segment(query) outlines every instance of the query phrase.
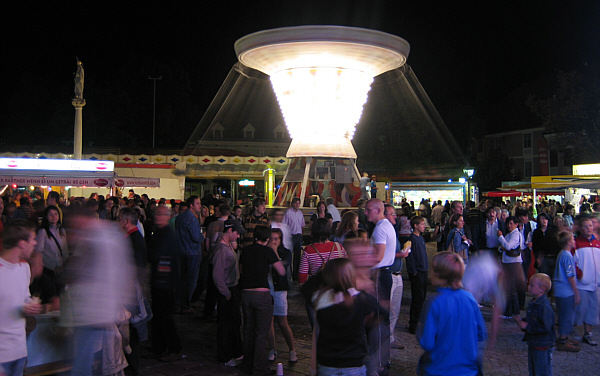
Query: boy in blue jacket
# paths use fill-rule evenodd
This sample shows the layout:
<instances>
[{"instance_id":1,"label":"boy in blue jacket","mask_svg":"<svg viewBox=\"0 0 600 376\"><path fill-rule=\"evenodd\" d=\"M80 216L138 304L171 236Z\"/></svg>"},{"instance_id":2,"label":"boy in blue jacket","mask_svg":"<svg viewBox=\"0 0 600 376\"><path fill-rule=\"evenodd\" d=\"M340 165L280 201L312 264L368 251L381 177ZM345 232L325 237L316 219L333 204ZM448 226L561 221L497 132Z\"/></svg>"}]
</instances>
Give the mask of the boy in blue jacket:
<instances>
[{"instance_id":1,"label":"boy in blue jacket","mask_svg":"<svg viewBox=\"0 0 600 376\"><path fill-rule=\"evenodd\" d=\"M554 317L554 313L546 294L551 288L552 283L550 277L543 273L537 273L531 277L529 285L529 291L534 298L529 304L527 310L526 320L524 321L517 315L515 319L520 327L525 333L524 341L528 342L528 366L530 375L541 376L552 375L552 348L555 342Z\"/></svg>"},{"instance_id":2,"label":"boy in blue jacket","mask_svg":"<svg viewBox=\"0 0 600 376\"><path fill-rule=\"evenodd\" d=\"M438 288L438 295L430 304L424 315L424 324L418 335L419 341L425 352L419 361L418 370L418 375L455 375L474 376L482 374L482 362L479 343L485 340L487 336L485 323L477 303L472 295L462 288L462 279L465 268L462 258L456 253L446 251L438 253L433 257L431 278L432 284Z\"/></svg>"}]
</instances>

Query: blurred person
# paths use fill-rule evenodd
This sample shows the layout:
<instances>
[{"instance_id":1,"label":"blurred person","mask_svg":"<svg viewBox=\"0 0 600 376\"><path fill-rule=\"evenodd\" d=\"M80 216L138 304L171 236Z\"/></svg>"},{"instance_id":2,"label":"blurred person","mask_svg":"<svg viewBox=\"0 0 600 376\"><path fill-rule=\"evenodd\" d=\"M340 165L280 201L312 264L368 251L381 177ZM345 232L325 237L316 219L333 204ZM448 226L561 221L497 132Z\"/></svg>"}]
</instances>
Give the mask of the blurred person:
<instances>
[{"instance_id":1,"label":"blurred person","mask_svg":"<svg viewBox=\"0 0 600 376\"><path fill-rule=\"evenodd\" d=\"M503 278L501 266L495 255L487 252L478 254L471 258L468 266L465 271L463 279L464 289L472 294L477 302L481 304L486 303L491 304L492 308L491 326L487 348L489 350L494 349L496 344L501 314L504 312L506 300L502 285Z\"/></svg>"},{"instance_id":2,"label":"blurred person","mask_svg":"<svg viewBox=\"0 0 600 376\"><path fill-rule=\"evenodd\" d=\"M206 227L205 222L208 217L211 216L211 215L207 206L206 205L202 205L201 208L199 218L201 225L201 226ZM217 218L220 216L219 213L215 213L214 207L213 209L213 215Z\"/></svg>"},{"instance_id":3,"label":"blurred person","mask_svg":"<svg viewBox=\"0 0 600 376\"><path fill-rule=\"evenodd\" d=\"M48 276L56 288L60 280L60 275L64 263L68 257L68 244L66 235L66 231L63 227L61 221L58 207L50 204L45 210L43 214L41 226L37 233L36 242L36 250L42 254L43 258L43 273Z\"/></svg>"},{"instance_id":4,"label":"blurred person","mask_svg":"<svg viewBox=\"0 0 600 376\"><path fill-rule=\"evenodd\" d=\"M103 336L109 335L110 327L121 320L119 314L123 307L134 301L134 293L133 282L136 276L131 247L123 236L122 231L113 223L97 219L92 212L79 208L71 212L67 218L67 232L70 245L71 256L64 265L65 282L66 282L65 292L61 298L61 325L73 329L73 350L71 375L91 375L95 352L102 346Z\"/></svg>"},{"instance_id":5,"label":"blurred person","mask_svg":"<svg viewBox=\"0 0 600 376\"><path fill-rule=\"evenodd\" d=\"M183 313L192 313L191 304L192 297L197 284L202 256L202 247L204 240L204 236L201 230L200 222L197 216L200 212L201 206L201 202L198 196L193 195L186 200L189 208L182 213L180 213L175 222L176 232L178 236L181 253L180 257L181 273L183 287L181 297L179 304Z\"/></svg>"},{"instance_id":6,"label":"blurred person","mask_svg":"<svg viewBox=\"0 0 600 376\"><path fill-rule=\"evenodd\" d=\"M32 213L33 211L31 205L30 200L28 196L24 196L19 199L19 204L14 213L13 217L16 218L20 219L31 220Z\"/></svg>"},{"instance_id":7,"label":"blurred person","mask_svg":"<svg viewBox=\"0 0 600 376\"><path fill-rule=\"evenodd\" d=\"M232 209L232 215L231 213L232 219L233 219L237 220L241 225L242 221L242 210L241 206L237 205L235 205Z\"/></svg>"},{"instance_id":8,"label":"blurred person","mask_svg":"<svg viewBox=\"0 0 600 376\"><path fill-rule=\"evenodd\" d=\"M152 266L150 280L153 318L151 322L152 328L152 350L162 361L180 359L186 356L181 354L182 349L177 329L173 315L175 307L175 293L179 279L179 266L178 257L180 253L178 240L175 231L169 226L170 210L166 206L162 205L156 208L155 219L156 229L151 238L148 257Z\"/></svg>"},{"instance_id":9,"label":"blurred person","mask_svg":"<svg viewBox=\"0 0 600 376\"><path fill-rule=\"evenodd\" d=\"M137 226L138 222L138 215L136 211L130 208L124 208L120 210L119 217L119 222L122 228L126 232L126 237L129 241L131 246L133 259L137 268L137 278L139 283L143 286L146 282L147 249L146 244Z\"/></svg>"},{"instance_id":10,"label":"blurred person","mask_svg":"<svg viewBox=\"0 0 600 376\"><path fill-rule=\"evenodd\" d=\"M291 247L286 245L285 232L284 235L284 246L292 251L292 265L293 277L296 281L298 277L298 271L303 243L303 230L306 225L304 214L300 209L300 198L294 197L291 202L290 207L286 211L284 215L283 221L289 228L291 235L291 241L292 243Z\"/></svg>"},{"instance_id":11,"label":"blurred person","mask_svg":"<svg viewBox=\"0 0 600 376\"><path fill-rule=\"evenodd\" d=\"M409 238L411 245L411 251L406 258L406 267L411 286L411 301L409 317L408 329L411 334L415 334L418 326L421 313L427 292L427 288L428 268L429 266L425 240L422 234L425 231L426 225L425 219L420 216L414 216L411 220L412 233Z\"/></svg>"},{"instance_id":12,"label":"blurred person","mask_svg":"<svg viewBox=\"0 0 600 376\"><path fill-rule=\"evenodd\" d=\"M223 222L223 229L213 247L211 262L213 266L211 276L217 291L218 314L217 319L217 353L218 361L228 366L239 366L243 354L241 332L241 326L242 322L240 292L238 285L240 276L238 256L232 246L245 231L237 220L228 219Z\"/></svg>"},{"instance_id":13,"label":"blurred person","mask_svg":"<svg viewBox=\"0 0 600 376\"><path fill-rule=\"evenodd\" d=\"M565 223L566 226L572 229L574 224L574 206L570 204L566 204L564 207L564 210L562 218L564 219Z\"/></svg>"},{"instance_id":14,"label":"blurred person","mask_svg":"<svg viewBox=\"0 0 600 376\"><path fill-rule=\"evenodd\" d=\"M418 375L444 375L450 373L458 375L476 375L483 374L483 362L479 344L487 338L486 326L482 315L477 303L471 294L462 288L462 278L465 270L465 266L462 259L458 254L450 252L440 252L433 257L431 279L433 285L437 288L438 294L425 311L423 326L417 337L421 346L425 352L419 360L418 369ZM460 346L455 345L460 341Z\"/></svg>"},{"instance_id":15,"label":"blurred person","mask_svg":"<svg viewBox=\"0 0 600 376\"><path fill-rule=\"evenodd\" d=\"M267 246L271 233L270 227L260 225L253 228L254 244L243 248L240 258L240 278L241 298L243 310L243 331L244 335L243 350L244 357L240 367L245 372L260 375L268 374L268 359L266 344L269 328L273 314L273 302L269 291L268 276L271 267L280 275L285 275L284 267L274 251Z\"/></svg>"},{"instance_id":16,"label":"blurred person","mask_svg":"<svg viewBox=\"0 0 600 376\"><path fill-rule=\"evenodd\" d=\"M356 281L355 270L351 262L346 259L335 259L326 264L323 274L323 287L314 294L314 301L317 325L315 325L313 332L311 364L310 368L311 374L328 375L367 375L367 368L365 361L367 354L367 332L376 327L377 321L376 313L379 307L374 297L356 289Z\"/></svg>"},{"instance_id":17,"label":"blurred person","mask_svg":"<svg viewBox=\"0 0 600 376\"><path fill-rule=\"evenodd\" d=\"M357 212L359 220L359 227L363 229L367 229L367 220L365 212L366 200L362 198L358 200L357 205Z\"/></svg>"},{"instance_id":18,"label":"blurred person","mask_svg":"<svg viewBox=\"0 0 600 376\"><path fill-rule=\"evenodd\" d=\"M275 339L274 323L276 322L281 332L288 347L289 353L289 361L294 362L298 361L297 355L295 350L293 334L287 319L288 309L287 293L289 289L289 284L287 276L287 272L292 260L292 252L282 244L283 233L280 228L273 228L271 234L268 246L274 250L283 265L286 272L283 276L271 271L269 278L270 292L273 298L273 320L272 320L267 343L269 349L268 360L272 361L277 358L277 353L275 349Z\"/></svg>"},{"instance_id":19,"label":"blurred person","mask_svg":"<svg viewBox=\"0 0 600 376\"><path fill-rule=\"evenodd\" d=\"M254 234L253 234L255 226L266 226L270 228L271 222L265 211L266 211L266 202L264 198L257 197L252 202L252 212L247 215L243 217L242 225L246 231L247 231L242 240L242 248L252 245L254 241Z\"/></svg>"},{"instance_id":20,"label":"blurred person","mask_svg":"<svg viewBox=\"0 0 600 376\"><path fill-rule=\"evenodd\" d=\"M510 215L510 214L509 210L505 209L502 209L501 212L499 219L505 222L506 222L506 220Z\"/></svg>"},{"instance_id":21,"label":"blurred person","mask_svg":"<svg viewBox=\"0 0 600 376\"><path fill-rule=\"evenodd\" d=\"M31 272L30 267L26 260L30 258L36 244L34 224L24 219L16 219L6 224L2 239L3 246L0 252L0 374L10 376L19 376L23 375L27 357L26 333L25 326L25 316L33 316L42 312L42 307L38 301L32 299L28 288L31 280Z\"/></svg>"}]
</instances>

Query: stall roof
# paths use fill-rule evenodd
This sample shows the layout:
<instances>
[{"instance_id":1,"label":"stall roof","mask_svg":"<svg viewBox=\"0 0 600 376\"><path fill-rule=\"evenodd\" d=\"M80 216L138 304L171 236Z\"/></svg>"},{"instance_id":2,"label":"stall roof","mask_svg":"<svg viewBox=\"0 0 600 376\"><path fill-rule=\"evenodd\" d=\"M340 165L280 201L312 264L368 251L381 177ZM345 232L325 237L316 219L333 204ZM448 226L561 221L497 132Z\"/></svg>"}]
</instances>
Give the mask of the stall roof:
<instances>
[{"instance_id":1,"label":"stall roof","mask_svg":"<svg viewBox=\"0 0 600 376\"><path fill-rule=\"evenodd\" d=\"M508 191L512 190L527 191L531 191L534 189L558 189L577 188L600 189L600 176L567 175L558 175L554 176L537 176L531 177L531 183L527 184L521 184L498 188L499 190Z\"/></svg>"}]
</instances>

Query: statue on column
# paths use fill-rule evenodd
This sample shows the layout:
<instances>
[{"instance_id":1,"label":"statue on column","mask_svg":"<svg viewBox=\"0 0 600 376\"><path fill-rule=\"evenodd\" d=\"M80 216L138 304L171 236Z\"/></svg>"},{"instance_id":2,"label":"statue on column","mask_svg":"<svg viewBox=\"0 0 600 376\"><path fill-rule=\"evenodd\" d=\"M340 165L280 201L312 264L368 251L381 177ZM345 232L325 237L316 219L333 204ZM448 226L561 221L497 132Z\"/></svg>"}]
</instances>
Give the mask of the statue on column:
<instances>
[{"instance_id":1,"label":"statue on column","mask_svg":"<svg viewBox=\"0 0 600 376\"><path fill-rule=\"evenodd\" d=\"M77 60L77 72L76 70L74 81L75 81L75 85L74 89L75 95L74 99L83 99L84 79L84 69L82 63L78 58Z\"/></svg>"}]
</instances>

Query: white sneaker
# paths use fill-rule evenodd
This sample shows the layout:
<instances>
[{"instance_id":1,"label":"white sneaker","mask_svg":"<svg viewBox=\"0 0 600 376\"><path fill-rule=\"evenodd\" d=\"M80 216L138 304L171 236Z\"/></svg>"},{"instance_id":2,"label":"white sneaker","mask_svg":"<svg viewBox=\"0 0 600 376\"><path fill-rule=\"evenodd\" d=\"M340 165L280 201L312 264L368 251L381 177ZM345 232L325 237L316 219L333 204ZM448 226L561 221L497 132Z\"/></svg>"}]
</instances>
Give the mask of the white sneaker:
<instances>
[{"instance_id":1,"label":"white sneaker","mask_svg":"<svg viewBox=\"0 0 600 376\"><path fill-rule=\"evenodd\" d=\"M275 360L277 356L277 351L276 353L275 349L270 349L268 355L268 359L269 361L273 361Z\"/></svg>"},{"instance_id":2,"label":"white sneaker","mask_svg":"<svg viewBox=\"0 0 600 376\"><path fill-rule=\"evenodd\" d=\"M298 360L296 352L292 350L292 351L289 352L289 361L292 362L297 362Z\"/></svg>"},{"instance_id":3,"label":"white sneaker","mask_svg":"<svg viewBox=\"0 0 600 376\"><path fill-rule=\"evenodd\" d=\"M225 366L230 367L237 367L242 362L234 358L231 358L227 363L226 361Z\"/></svg>"}]
</instances>

